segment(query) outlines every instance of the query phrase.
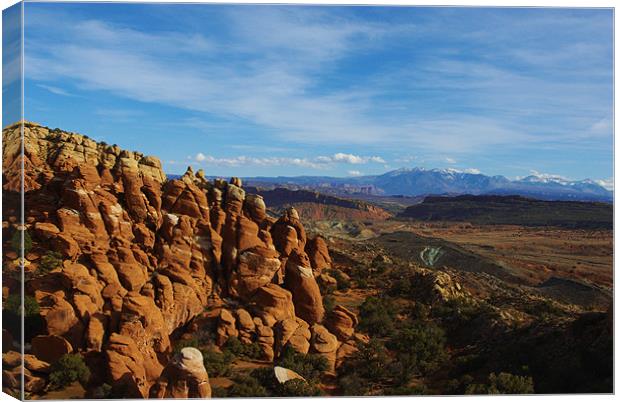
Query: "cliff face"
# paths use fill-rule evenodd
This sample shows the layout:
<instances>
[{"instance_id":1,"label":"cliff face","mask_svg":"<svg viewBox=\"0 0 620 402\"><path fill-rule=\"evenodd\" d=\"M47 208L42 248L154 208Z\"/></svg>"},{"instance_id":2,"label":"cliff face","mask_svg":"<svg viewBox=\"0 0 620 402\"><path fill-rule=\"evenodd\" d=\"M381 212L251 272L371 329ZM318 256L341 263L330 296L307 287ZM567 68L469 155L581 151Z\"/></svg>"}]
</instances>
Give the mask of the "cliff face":
<instances>
[{"instance_id":1,"label":"cliff face","mask_svg":"<svg viewBox=\"0 0 620 402\"><path fill-rule=\"evenodd\" d=\"M345 199L306 190L291 190L284 188L278 188L271 190L262 190L252 187L252 191L261 195L269 206L275 209L293 206L300 212L302 212L303 218L309 220L332 220L336 219L363 220L385 220L393 216L388 212L381 208L365 202L361 201Z\"/></svg>"},{"instance_id":2,"label":"cliff face","mask_svg":"<svg viewBox=\"0 0 620 402\"><path fill-rule=\"evenodd\" d=\"M158 159L93 141L84 136L26 123L24 133L24 173L26 230L33 243L26 251L26 293L39 304L43 325L25 336L36 358L51 363L69 351L84 355L93 373L89 391L106 382L127 397L148 397L151 386L156 384L170 358L172 333L187 328L211 332L221 346L232 335L247 343L258 342L265 360L272 360L288 343L301 352L323 354L334 367L339 348L343 345L350 349L353 324L325 316L317 279L331 263L326 244L321 238L309 239L294 208L276 220L267 216L265 203L258 195L246 194L239 179L209 181L189 169L181 179L167 181ZM4 257L5 261L3 298L18 292L18 282L11 279L20 270L8 240L21 228L18 224L21 155L19 125L3 130ZM201 324L207 308L211 311L212 327Z\"/></svg>"}]
</instances>

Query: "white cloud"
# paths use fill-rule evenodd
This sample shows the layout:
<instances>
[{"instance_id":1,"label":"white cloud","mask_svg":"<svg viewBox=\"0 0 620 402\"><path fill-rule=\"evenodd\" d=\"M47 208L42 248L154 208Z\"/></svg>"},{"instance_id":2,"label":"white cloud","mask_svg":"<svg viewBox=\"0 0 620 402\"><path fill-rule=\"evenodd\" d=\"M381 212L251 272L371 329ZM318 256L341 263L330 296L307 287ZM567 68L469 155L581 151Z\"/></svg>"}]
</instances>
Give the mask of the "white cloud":
<instances>
[{"instance_id":1,"label":"white cloud","mask_svg":"<svg viewBox=\"0 0 620 402\"><path fill-rule=\"evenodd\" d=\"M417 148L456 155L485 152L498 146L515 145L524 148L541 144L568 144L575 147L593 137L611 136L611 131L600 118L611 115L612 78L608 46L597 46L592 32L607 29L607 19L569 16L518 19L497 15L498 23L487 31L472 31L458 21L460 13L447 13L416 26L369 22L330 11L324 12L317 8L245 7L224 13L223 20L227 34L215 39L194 33L190 24L181 32L160 31L153 33L94 20L72 21L70 17L53 15L46 20L41 15L29 14L27 30L36 41L29 42L27 77L49 83L68 79L77 89L100 90L131 99L207 113L227 122L242 120L269 130L276 142L383 145L398 149ZM373 46L382 47L387 39L408 51L413 42L402 38L432 37L439 32L446 38L465 38L473 51L466 60L458 57L459 49L440 46L403 63L386 63L380 74L370 74L343 88L324 87L320 79L344 58ZM445 97L445 108L438 113L427 98L407 95L422 92ZM541 34L549 27L571 36ZM357 164L355 158L341 156L343 163ZM533 70L516 68L526 62ZM571 68L576 62L584 68ZM450 108L455 104L462 113Z\"/></svg>"},{"instance_id":2,"label":"white cloud","mask_svg":"<svg viewBox=\"0 0 620 402\"><path fill-rule=\"evenodd\" d=\"M236 166L253 165L260 166L282 166L291 165L311 168L316 169L325 169L337 164L364 164L372 162L379 163L385 162L382 157L374 156L360 156L351 154L339 153L329 156L318 156L313 158L285 157L262 157L240 156L225 158L219 158L199 152L193 158L196 162L217 165L233 167ZM190 155L187 159L193 159Z\"/></svg>"},{"instance_id":3,"label":"white cloud","mask_svg":"<svg viewBox=\"0 0 620 402\"><path fill-rule=\"evenodd\" d=\"M306 158L276 157L268 157L264 158L256 157L240 156L225 158L219 158L208 155L204 155L203 153L199 153L193 158L197 162L210 165L231 167L248 166L285 166L289 165L305 167L316 169L320 169L325 168L325 165L320 163L316 163Z\"/></svg>"},{"instance_id":4,"label":"white cloud","mask_svg":"<svg viewBox=\"0 0 620 402\"><path fill-rule=\"evenodd\" d=\"M66 91L64 89L49 85L41 84L36 85L50 92L58 95L67 96L73 96L73 95Z\"/></svg>"},{"instance_id":5,"label":"white cloud","mask_svg":"<svg viewBox=\"0 0 620 402\"><path fill-rule=\"evenodd\" d=\"M607 118L603 118L594 123L591 127L591 131L595 133L599 133L608 134L612 127L611 119Z\"/></svg>"},{"instance_id":6,"label":"white cloud","mask_svg":"<svg viewBox=\"0 0 620 402\"><path fill-rule=\"evenodd\" d=\"M395 162L400 163L404 163L406 164L411 163L417 160L417 157L415 156L410 155L406 156L400 157L396 159L395 158Z\"/></svg>"},{"instance_id":7,"label":"white cloud","mask_svg":"<svg viewBox=\"0 0 620 402\"><path fill-rule=\"evenodd\" d=\"M449 157L446 157L445 160L447 163L451 164L455 164L458 162L454 159Z\"/></svg>"},{"instance_id":8,"label":"white cloud","mask_svg":"<svg viewBox=\"0 0 620 402\"><path fill-rule=\"evenodd\" d=\"M351 176L362 176L362 172L361 172L357 170L349 170L347 173Z\"/></svg>"},{"instance_id":9,"label":"white cloud","mask_svg":"<svg viewBox=\"0 0 620 402\"><path fill-rule=\"evenodd\" d=\"M473 168L468 168L463 170L464 173L477 174L481 174L481 171L479 169Z\"/></svg>"},{"instance_id":10,"label":"white cloud","mask_svg":"<svg viewBox=\"0 0 620 402\"><path fill-rule=\"evenodd\" d=\"M320 157L323 158L328 158L325 160L330 160L334 162L341 162L351 164L364 164L369 162L380 163L385 163L384 159L378 156L361 156L350 154L341 153L337 153L330 157Z\"/></svg>"}]
</instances>

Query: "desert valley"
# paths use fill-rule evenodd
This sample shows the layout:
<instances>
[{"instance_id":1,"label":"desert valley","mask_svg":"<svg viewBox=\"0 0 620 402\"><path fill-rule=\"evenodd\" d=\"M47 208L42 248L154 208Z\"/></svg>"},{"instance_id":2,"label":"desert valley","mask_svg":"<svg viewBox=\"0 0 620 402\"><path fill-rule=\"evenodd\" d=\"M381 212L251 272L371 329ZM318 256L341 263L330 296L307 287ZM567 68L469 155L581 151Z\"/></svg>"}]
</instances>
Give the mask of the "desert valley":
<instances>
[{"instance_id":1,"label":"desert valley","mask_svg":"<svg viewBox=\"0 0 620 402\"><path fill-rule=\"evenodd\" d=\"M531 179L513 182L495 177L467 192L453 186L443 192L395 193L376 189L390 189L383 176L356 179L353 185L314 185L275 179L217 177L189 168L183 176L166 175L158 158L127 150L79 134L25 122L22 156L19 124L3 129L3 391L18 396L21 379L19 304L22 264L25 282L24 385L26 399L92 398L428 395L566 393L608 393L613 391L613 207L610 194L589 183L543 187ZM24 223L20 221L20 188L24 187ZM415 176L420 189L422 170L404 172ZM20 259L20 238L24 238L24 256Z\"/></svg>"}]
</instances>

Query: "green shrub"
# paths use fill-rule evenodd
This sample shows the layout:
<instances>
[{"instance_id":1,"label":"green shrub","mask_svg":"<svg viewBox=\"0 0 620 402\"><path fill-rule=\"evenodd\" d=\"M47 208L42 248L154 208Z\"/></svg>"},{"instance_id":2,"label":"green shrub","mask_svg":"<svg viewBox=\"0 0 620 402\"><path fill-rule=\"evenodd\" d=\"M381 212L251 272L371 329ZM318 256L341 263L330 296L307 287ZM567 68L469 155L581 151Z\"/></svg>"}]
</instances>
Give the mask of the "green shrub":
<instances>
[{"instance_id":1,"label":"green shrub","mask_svg":"<svg viewBox=\"0 0 620 402\"><path fill-rule=\"evenodd\" d=\"M22 239L21 235L22 231L20 230L15 230L13 234L11 239L11 243L13 250L19 254L21 253L21 243ZM23 238L24 256L29 253L32 247L32 240L27 230L23 230Z\"/></svg>"},{"instance_id":2,"label":"green shrub","mask_svg":"<svg viewBox=\"0 0 620 402\"><path fill-rule=\"evenodd\" d=\"M227 388L219 387L213 387L212 390L212 398L225 398L229 397L229 393Z\"/></svg>"},{"instance_id":3,"label":"green shrub","mask_svg":"<svg viewBox=\"0 0 620 402\"><path fill-rule=\"evenodd\" d=\"M503 372L498 375L492 373L489 375L487 384L472 384L468 386L465 393L468 394L533 394L534 390L533 379L528 376L520 376Z\"/></svg>"},{"instance_id":4,"label":"green shrub","mask_svg":"<svg viewBox=\"0 0 620 402\"><path fill-rule=\"evenodd\" d=\"M365 395L373 388L392 381L392 367L393 361L383 343L376 339L372 339L369 343L358 342L357 351L347 359L339 369L339 373L338 380L340 388L344 395Z\"/></svg>"},{"instance_id":5,"label":"green shrub","mask_svg":"<svg viewBox=\"0 0 620 402\"><path fill-rule=\"evenodd\" d=\"M360 330L364 331L373 336L388 336L394 332L394 322L396 314L396 308L392 302L387 299L380 299L376 297L370 296L362 304L359 309L359 313L360 321L358 327Z\"/></svg>"},{"instance_id":6,"label":"green shrub","mask_svg":"<svg viewBox=\"0 0 620 402\"><path fill-rule=\"evenodd\" d=\"M419 386L401 386L390 388L386 388L383 393L387 396L398 396L421 395L428 395L428 391L427 386L421 385Z\"/></svg>"},{"instance_id":7,"label":"green shrub","mask_svg":"<svg viewBox=\"0 0 620 402\"><path fill-rule=\"evenodd\" d=\"M451 299L440 305L435 306L432 312L435 317L452 320L458 325L468 322L485 314L493 313L491 306L484 302L479 302L474 299L462 297Z\"/></svg>"},{"instance_id":8,"label":"green shrub","mask_svg":"<svg viewBox=\"0 0 620 402\"><path fill-rule=\"evenodd\" d=\"M473 372L480 369L484 366L485 362L484 358L477 354L470 354L456 357L453 359L455 364L454 372L456 375L468 373Z\"/></svg>"},{"instance_id":9,"label":"green shrub","mask_svg":"<svg viewBox=\"0 0 620 402\"><path fill-rule=\"evenodd\" d=\"M40 316L40 308L35 298L27 294L24 298L24 333L25 341L28 342L35 336L41 334L46 328L46 323L43 317ZM18 340L21 336L21 302L19 294L13 294L8 297L3 306L3 328L7 329Z\"/></svg>"},{"instance_id":10,"label":"green shrub","mask_svg":"<svg viewBox=\"0 0 620 402\"><path fill-rule=\"evenodd\" d=\"M48 251L45 255L40 258L39 264L38 273L42 275L46 274L62 265L62 256L60 253L53 251Z\"/></svg>"},{"instance_id":11,"label":"green shrub","mask_svg":"<svg viewBox=\"0 0 620 402\"><path fill-rule=\"evenodd\" d=\"M40 308L35 298L29 295L25 295L24 300L24 317L31 317L39 315L40 311ZM4 309L14 314L19 316L21 313L20 308L21 304L21 300L20 295L16 294L11 294L7 299L4 306Z\"/></svg>"},{"instance_id":12,"label":"green shrub","mask_svg":"<svg viewBox=\"0 0 620 402\"><path fill-rule=\"evenodd\" d=\"M420 302L416 302L413 308L412 315L414 319L424 321L430 318L431 309L430 306Z\"/></svg>"},{"instance_id":13,"label":"green shrub","mask_svg":"<svg viewBox=\"0 0 620 402\"><path fill-rule=\"evenodd\" d=\"M99 386L95 388L92 394L93 398L96 399L111 399L122 398L122 395L115 395L115 393L112 386L108 383L104 383Z\"/></svg>"},{"instance_id":14,"label":"green shrub","mask_svg":"<svg viewBox=\"0 0 620 402\"><path fill-rule=\"evenodd\" d=\"M396 351L398 356L398 362L401 368L401 378L402 382L407 382L413 375L420 374L427 374L437 368L438 364L446 357L445 344L446 340L444 331L434 323L414 321L410 323L396 333L390 340L387 345L391 350Z\"/></svg>"},{"instance_id":15,"label":"green shrub","mask_svg":"<svg viewBox=\"0 0 620 402\"><path fill-rule=\"evenodd\" d=\"M350 280L339 270L333 269L329 271L329 273L335 280L336 278L337 285L337 289L341 291L343 291L348 290L351 286Z\"/></svg>"},{"instance_id":16,"label":"green shrub","mask_svg":"<svg viewBox=\"0 0 620 402\"><path fill-rule=\"evenodd\" d=\"M234 383L229 389L228 387L227 394L228 397L265 397L270 396L267 389L255 378L251 376L237 376L233 379Z\"/></svg>"},{"instance_id":17,"label":"green shrub","mask_svg":"<svg viewBox=\"0 0 620 402\"><path fill-rule=\"evenodd\" d=\"M245 357L251 359L258 359L262 357L263 353L261 347L256 343L244 344L236 337L229 337L224 345L224 349L228 351L234 355L238 357Z\"/></svg>"},{"instance_id":18,"label":"green shrub","mask_svg":"<svg viewBox=\"0 0 620 402\"><path fill-rule=\"evenodd\" d=\"M370 389L370 384L369 382L353 372L346 374L338 377L338 382L341 393L345 396L362 396L367 395Z\"/></svg>"},{"instance_id":19,"label":"green shrub","mask_svg":"<svg viewBox=\"0 0 620 402\"><path fill-rule=\"evenodd\" d=\"M264 367L262 368L254 369L250 374L256 381L264 387L269 395L280 397L316 396L322 395L321 389L316 385L316 381L305 381L298 379L294 380L290 380L281 385L276 378L272 367Z\"/></svg>"},{"instance_id":20,"label":"green shrub","mask_svg":"<svg viewBox=\"0 0 620 402\"><path fill-rule=\"evenodd\" d=\"M336 301L334 297L330 295L328 295L323 297L323 305L326 313L328 313L332 312L336 304Z\"/></svg>"},{"instance_id":21,"label":"green shrub","mask_svg":"<svg viewBox=\"0 0 620 402\"><path fill-rule=\"evenodd\" d=\"M173 349L173 353L177 353L181 351L183 348L187 347L191 347L199 349L199 343L197 339L193 338L194 339L183 339L179 341L175 344Z\"/></svg>"},{"instance_id":22,"label":"green shrub","mask_svg":"<svg viewBox=\"0 0 620 402\"><path fill-rule=\"evenodd\" d=\"M366 288L373 280L373 273L371 267L361 264L353 266L350 272L352 278L357 284L359 288Z\"/></svg>"},{"instance_id":23,"label":"green shrub","mask_svg":"<svg viewBox=\"0 0 620 402\"><path fill-rule=\"evenodd\" d=\"M225 377L231 375L231 364L234 359L234 355L228 351L218 352L212 346L207 348L201 349L203 356L203 360L205 368L211 377Z\"/></svg>"},{"instance_id":24,"label":"green shrub","mask_svg":"<svg viewBox=\"0 0 620 402\"><path fill-rule=\"evenodd\" d=\"M323 394L321 390L318 386L310 384L307 382L300 379L292 379L287 381L283 384L278 384L276 390L275 395L279 397L300 397L319 396Z\"/></svg>"},{"instance_id":25,"label":"green shrub","mask_svg":"<svg viewBox=\"0 0 620 402\"><path fill-rule=\"evenodd\" d=\"M275 364L294 371L310 382L318 381L322 375L329 367L327 360L323 356L312 354L306 354L306 355L299 353L289 345L287 345L282 352Z\"/></svg>"},{"instance_id":26,"label":"green shrub","mask_svg":"<svg viewBox=\"0 0 620 402\"><path fill-rule=\"evenodd\" d=\"M77 354L66 354L51 366L51 371L49 377L49 383L50 389L61 389L77 381L79 381L81 385L86 385L90 377L90 371L86 365L81 355Z\"/></svg>"}]
</instances>

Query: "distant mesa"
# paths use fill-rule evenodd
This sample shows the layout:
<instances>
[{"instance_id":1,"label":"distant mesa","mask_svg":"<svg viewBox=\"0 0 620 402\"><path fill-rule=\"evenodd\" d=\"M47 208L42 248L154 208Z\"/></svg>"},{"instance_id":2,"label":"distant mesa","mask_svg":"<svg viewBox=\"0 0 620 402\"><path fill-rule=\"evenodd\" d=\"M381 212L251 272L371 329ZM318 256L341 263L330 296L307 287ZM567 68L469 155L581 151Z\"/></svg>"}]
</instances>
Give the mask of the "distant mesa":
<instances>
[{"instance_id":1,"label":"distant mesa","mask_svg":"<svg viewBox=\"0 0 620 402\"><path fill-rule=\"evenodd\" d=\"M422 203L407 207L398 217L424 221L459 221L477 224L512 225L533 226L556 226L570 228L609 229L613 228L613 205L606 203L568 201L544 201L518 196L481 195L463 195L454 197L426 197Z\"/></svg>"}]
</instances>

